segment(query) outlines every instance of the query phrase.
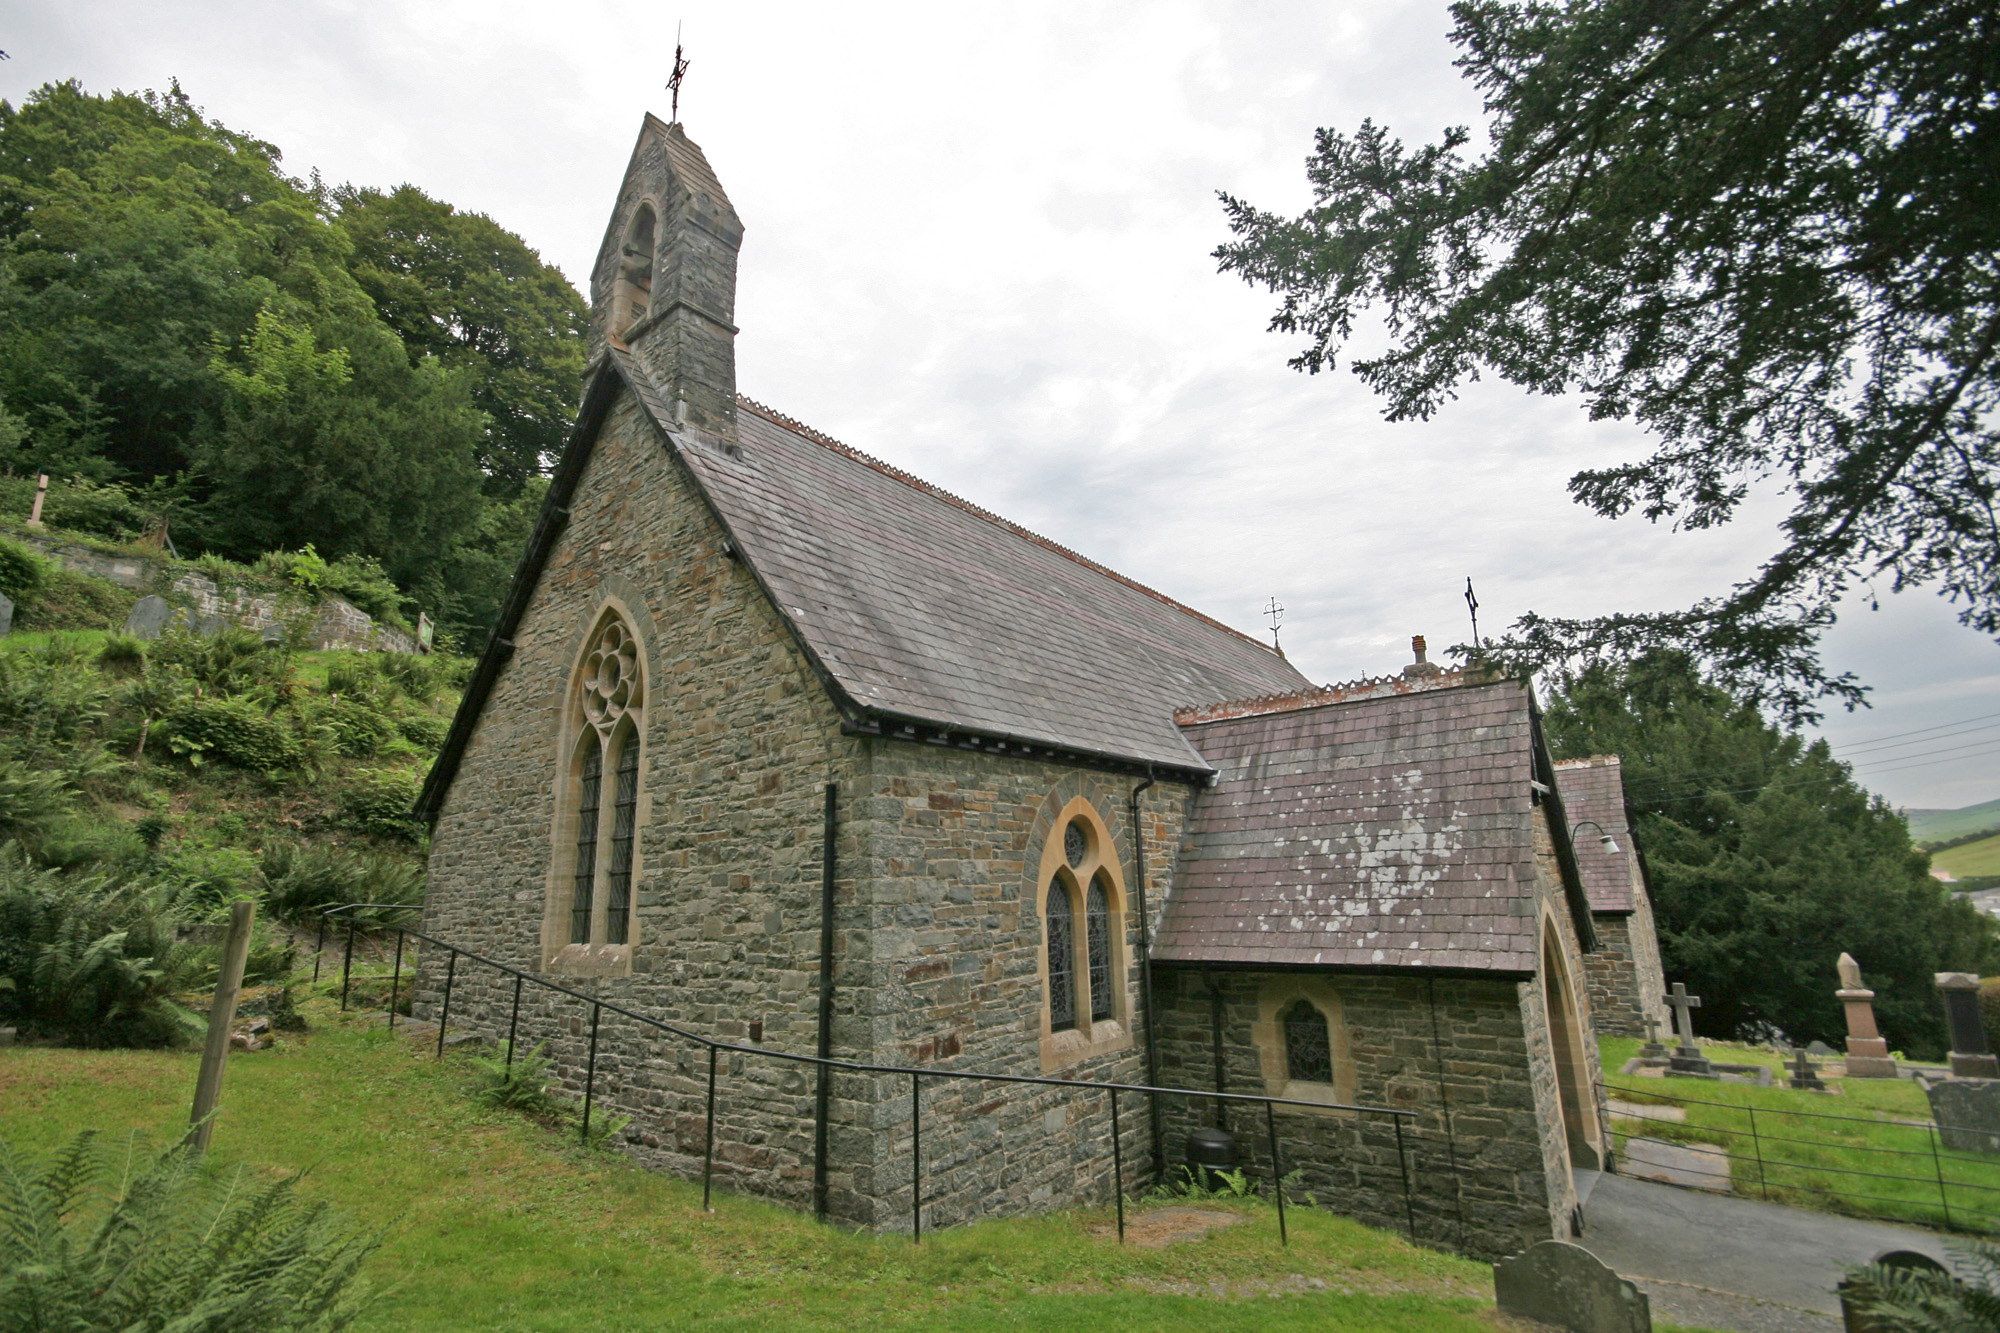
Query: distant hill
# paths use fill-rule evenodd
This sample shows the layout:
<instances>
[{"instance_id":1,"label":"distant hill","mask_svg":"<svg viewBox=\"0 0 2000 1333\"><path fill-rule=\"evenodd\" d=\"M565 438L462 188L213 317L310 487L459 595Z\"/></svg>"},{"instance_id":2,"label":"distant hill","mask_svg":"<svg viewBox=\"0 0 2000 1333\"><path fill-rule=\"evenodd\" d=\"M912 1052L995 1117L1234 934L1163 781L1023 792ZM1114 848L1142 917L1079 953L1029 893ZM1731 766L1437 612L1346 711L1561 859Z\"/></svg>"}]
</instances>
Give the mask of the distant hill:
<instances>
[{"instance_id":1,"label":"distant hill","mask_svg":"<svg viewBox=\"0 0 2000 1333\"><path fill-rule=\"evenodd\" d=\"M2000 875L2000 835L1995 835L1931 854L1933 868L1943 870L1959 880Z\"/></svg>"},{"instance_id":2,"label":"distant hill","mask_svg":"<svg viewBox=\"0 0 2000 1333\"><path fill-rule=\"evenodd\" d=\"M1987 830L2000 831L2000 799L1954 810L1908 809L1903 812L1908 820L1913 841L1920 842L1944 841Z\"/></svg>"}]
</instances>

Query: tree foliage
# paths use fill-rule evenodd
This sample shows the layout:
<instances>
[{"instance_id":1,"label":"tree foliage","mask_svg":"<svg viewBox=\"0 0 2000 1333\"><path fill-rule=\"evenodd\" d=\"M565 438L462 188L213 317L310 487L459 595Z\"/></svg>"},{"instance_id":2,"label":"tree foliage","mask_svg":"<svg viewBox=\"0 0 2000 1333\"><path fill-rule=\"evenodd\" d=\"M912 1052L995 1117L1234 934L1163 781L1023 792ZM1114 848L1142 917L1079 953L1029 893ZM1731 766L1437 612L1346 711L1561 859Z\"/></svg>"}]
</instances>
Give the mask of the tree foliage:
<instances>
[{"instance_id":1,"label":"tree foliage","mask_svg":"<svg viewBox=\"0 0 2000 1333\"><path fill-rule=\"evenodd\" d=\"M1860 579L1935 586L1961 606L1964 623L2000 635L2000 529L1994 511L2000 349L2000 14L1977 0L1697 0L1668 6L1640 0L1463 0L1452 8L1461 67L1486 97L1490 148L1475 154L1465 127L1413 150L1370 121L1351 134L1322 128L1308 166L1315 204L1293 219L1223 196L1235 240L1217 251L1222 267L1283 297L1272 327L1308 338L1294 366L1325 370L1368 312L1385 319L1390 346L1353 369L1386 400L1389 419L1426 418L1483 370L1541 393L1581 395L1594 418L1633 419L1658 440L1650 458L1576 474L1572 496L1607 518L1634 513L1696 529L1727 522L1757 483L1780 484L1792 495L1781 547L1754 577L1687 610L1575 620L1524 617L1506 647L1529 662L1576 661L1675 642L1791 719L1809 718L1821 696L1858 700L1858 684L1822 670L1814 646L1841 595Z\"/></svg>"},{"instance_id":2,"label":"tree foliage","mask_svg":"<svg viewBox=\"0 0 2000 1333\"><path fill-rule=\"evenodd\" d=\"M1853 953L1878 994L1876 1015L1891 1044L1915 1055L1935 1056L1944 1050L1945 1034L1932 976L1940 970L1992 971L2000 962L2000 941L1993 922L1928 875L1928 855L1912 848L1903 816L1858 786L1825 745L1768 723L1756 707L1702 678L1687 655L1663 649L1622 667L1600 662L1556 679L1544 721L1558 759L1609 753L1622 756L1630 821L1645 862L1667 974L1704 998L1698 1025L1718 1037L1782 1032L1795 1040L1837 1041L1844 1033L1835 964L1840 952Z\"/></svg>"}]
</instances>

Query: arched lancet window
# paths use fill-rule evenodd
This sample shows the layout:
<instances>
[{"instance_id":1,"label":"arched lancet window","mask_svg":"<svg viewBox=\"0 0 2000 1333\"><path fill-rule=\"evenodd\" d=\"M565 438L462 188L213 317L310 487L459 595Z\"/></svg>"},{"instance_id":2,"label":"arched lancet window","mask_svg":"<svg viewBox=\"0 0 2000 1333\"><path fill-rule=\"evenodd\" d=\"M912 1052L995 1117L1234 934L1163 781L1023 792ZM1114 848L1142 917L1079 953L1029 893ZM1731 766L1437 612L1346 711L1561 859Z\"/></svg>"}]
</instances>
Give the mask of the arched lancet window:
<instances>
[{"instance_id":1,"label":"arched lancet window","mask_svg":"<svg viewBox=\"0 0 2000 1333\"><path fill-rule=\"evenodd\" d=\"M1290 1080L1331 1085L1334 1081L1329 1027L1326 1015L1308 1000L1299 999L1285 1013L1282 1020L1287 1071Z\"/></svg>"},{"instance_id":2,"label":"arched lancet window","mask_svg":"<svg viewBox=\"0 0 2000 1333\"><path fill-rule=\"evenodd\" d=\"M1051 1029L1058 1031L1076 1028L1077 1010L1075 963L1074 911L1068 886L1060 874L1050 883L1046 897L1047 962Z\"/></svg>"},{"instance_id":3,"label":"arched lancet window","mask_svg":"<svg viewBox=\"0 0 2000 1333\"><path fill-rule=\"evenodd\" d=\"M628 938L639 767L639 743L636 730L628 724L617 738L618 753L611 841L611 854L606 893L606 939L610 944L626 944Z\"/></svg>"},{"instance_id":4,"label":"arched lancet window","mask_svg":"<svg viewBox=\"0 0 2000 1333\"><path fill-rule=\"evenodd\" d=\"M1085 908L1091 1019L1094 1023L1112 1018L1114 995L1111 958L1109 897L1103 878L1094 877L1087 893Z\"/></svg>"},{"instance_id":5,"label":"arched lancet window","mask_svg":"<svg viewBox=\"0 0 2000 1333\"><path fill-rule=\"evenodd\" d=\"M634 877L637 872L639 781L642 764L644 687L639 643L629 624L614 610L606 610L591 635L573 678L569 716L575 737L564 796L558 807L568 815L558 822L559 873L558 891L567 891L568 903L551 903L548 946L552 956L564 945L590 948L631 943Z\"/></svg>"}]
</instances>

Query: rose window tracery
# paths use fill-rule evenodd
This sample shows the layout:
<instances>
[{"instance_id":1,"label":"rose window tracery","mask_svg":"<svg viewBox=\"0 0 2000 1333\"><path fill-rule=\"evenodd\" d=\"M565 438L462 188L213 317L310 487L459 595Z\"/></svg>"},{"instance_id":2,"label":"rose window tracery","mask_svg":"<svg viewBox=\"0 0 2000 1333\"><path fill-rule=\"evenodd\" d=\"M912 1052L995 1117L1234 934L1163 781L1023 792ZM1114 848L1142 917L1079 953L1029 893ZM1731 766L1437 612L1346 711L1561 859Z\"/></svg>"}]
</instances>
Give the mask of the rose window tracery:
<instances>
[{"instance_id":1,"label":"rose window tracery","mask_svg":"<svg viewBox=\"0 0 2000 1333\"><path fill-rule=\"evenodd\" d=\"M628 630L615 618L603 625L585 658L581 681L583 706L588 719L601 730L609 730L629 711L638 708L643 702L636 644Z\"/></svg>"}]
</instances>

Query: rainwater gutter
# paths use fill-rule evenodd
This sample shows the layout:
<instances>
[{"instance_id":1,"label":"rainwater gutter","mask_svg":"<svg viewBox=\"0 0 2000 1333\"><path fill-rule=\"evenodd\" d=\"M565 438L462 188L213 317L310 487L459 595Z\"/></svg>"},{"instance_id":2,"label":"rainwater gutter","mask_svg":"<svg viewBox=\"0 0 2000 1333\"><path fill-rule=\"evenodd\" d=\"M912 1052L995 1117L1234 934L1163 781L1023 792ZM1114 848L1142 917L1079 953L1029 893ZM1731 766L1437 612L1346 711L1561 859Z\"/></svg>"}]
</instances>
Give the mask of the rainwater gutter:
<instances>
[{"instance_id":1,"label":"rainwater gutter","mask_svg":"<svg viewBox=\"0 0 2000 1333\"><path fill-rule=\"evenodd\" d=\"M1140 796L1156 783L1149 766L1147 779L1132 789L1129 798L1135 872L1134 879L1139 921L1138 945L1139 949L1141 1004L1145 1027L1145 1055L1147 1083L1154 1087L1160 1086L1156 1037L1151 951L1152 922L1148 908L1144 833L1141 821ZM1151 1156L1155 1180L1164 1180L1163 1130L1161 1108L1157 1094L1149 1094L1148 1101Z\"/></svg>"}]
</instances>

